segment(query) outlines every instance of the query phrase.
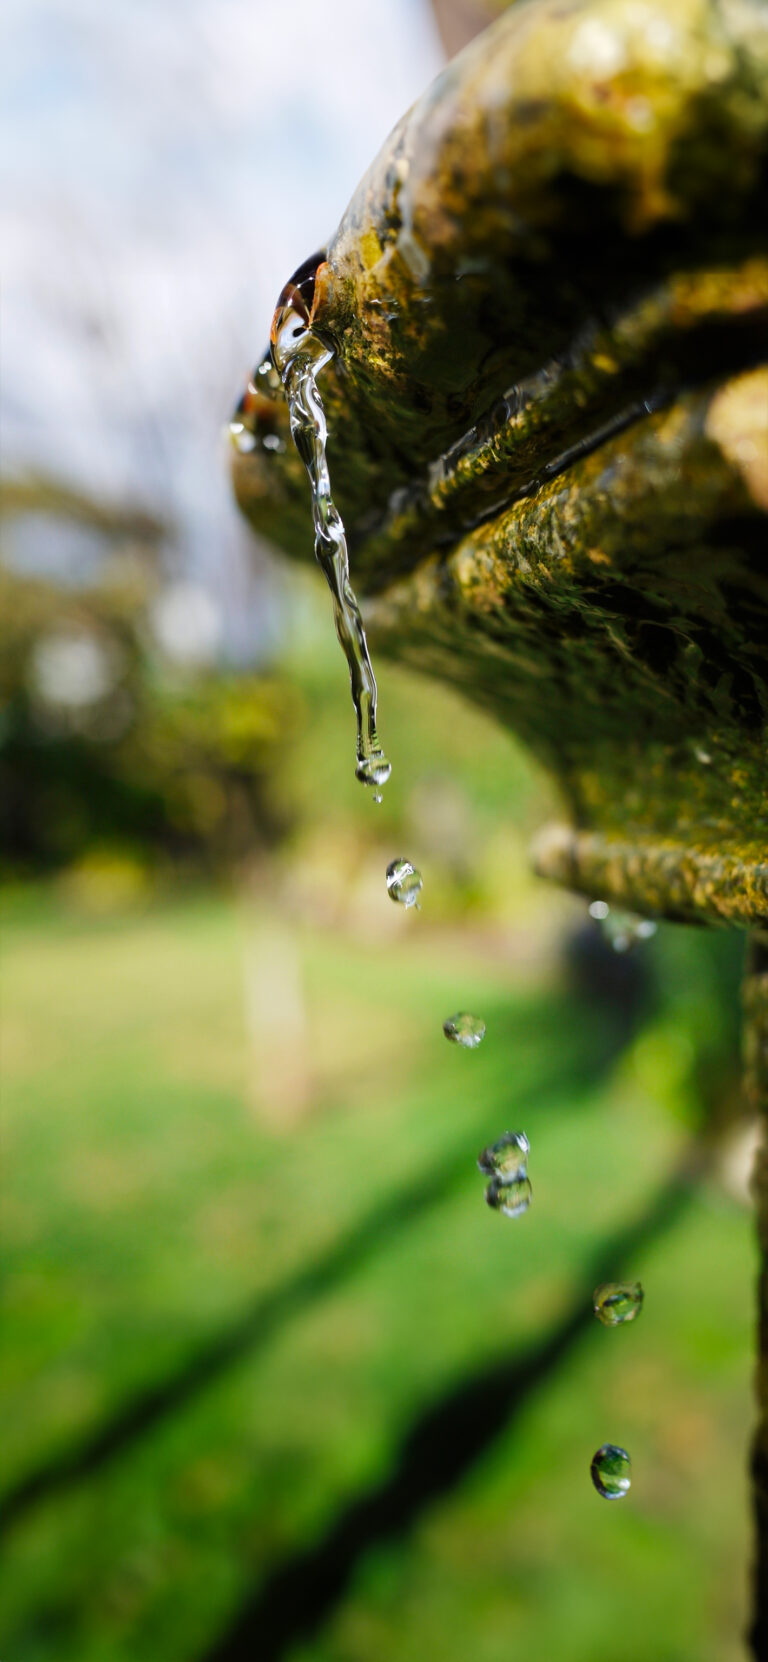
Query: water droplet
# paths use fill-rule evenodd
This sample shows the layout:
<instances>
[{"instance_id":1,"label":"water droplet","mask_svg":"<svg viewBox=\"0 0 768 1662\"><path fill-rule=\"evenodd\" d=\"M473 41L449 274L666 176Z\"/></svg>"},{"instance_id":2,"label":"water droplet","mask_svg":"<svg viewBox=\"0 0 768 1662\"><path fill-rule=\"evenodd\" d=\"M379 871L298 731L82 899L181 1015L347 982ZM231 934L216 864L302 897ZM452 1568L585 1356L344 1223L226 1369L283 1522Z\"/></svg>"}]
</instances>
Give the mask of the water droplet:
<instances>
[{"instance_id":1,"label":"water droplet","mask_svg":"<svg viewBox=\"0 0 768 1662\"><path fill-rule=\"evenodd\" d=\"M379 788L387 782L391 774L391 765L381 749L377 749L372 753L359 758L356 767L356 776L364 785Z\"/></svg>"},{"instance_id":2,"label":"water droplet","mask_svg":"<svg viewBox=\"0 0 768 1662\"><path fill-rule=\"evenodd\" d=\"M405 857L398 857L389 864L386 875L387 890L392 900L408 908L419 905L423 884L420 872Z\"/></svg>"},{"instance_id":3,"label":"water droplet","mask_svg":"<svg viewBox=\"0 0 768 1662\"><path fill-rule=\"evenodd\" d=\"M443 1025L443 1032L448 1040L468 1049L476 1049L485 1037L486 1027L483 1020L466 1012L459 1012L444 1020Z\"/></svg>"},{"instance_id":4,"label":"water droplet","mask_svg":"<svg viewBox=\"0 0 768 1662\"><path fill-rule=\"evenodd\" d=\"M378 791L374 791L372 799L375 804L381 804L382 800L382 794Z\"/></svg>"},{"instance_id":5,"label":"water droplet","mask_svg":"<svg viewBox=\"0 0 768 1662\"><path fill-rule=\"evenodd\" d=\"M604 901L598 900L590 903L588 910L591 917L601 923L604 935L615 951L622 953L643 941L651 938L657 932L657 922L626 910L613 908Z\"/></svg>"},{"instance_id":6,"label":"water droplet","mask_svg":"<svg viewBox=\"0 0 768 1662\"><path fill-rule=\"evenodd\" d=\"M594 1486L601 1497L610 1500L623 1498L628 1492L631 1485L631 1462L628 1452L617 1445L605 1444L595 1454L591 1463L591 1475Z\"/></svg>"},{"instance_id":7,"label":"water droplet","mask_svg":"<svg viewBox=\"0 0 768 1662\"><path fill-rule=\"evenodd\" d=\"M526 1133L508 1131L493 1144L482 1150L477 1161L478 1169L486 1175L499 1177L505 1182L518 1175L525 1175L530 1146Z\"/></svg>"},{"instance_id":8,"label":"water droplet","mask_svg":"<svg viewBox=\"0 0 768 1662\"><path fill-rule=\"evenodd\" d=\"M272 363L283 384L288 401L291 435L309 476L315 537L315 554L331 591L336 632L346 657L357 724L356 776L363 784L381 787L389 777L392 768L380 747L376 730L377 688L360 610L350 579L348 550L344 525L332 499L327 457L327 420L316 377L334 356L334 348L318 335L312 323L317 275L326 257L321 252L301 266L282 290L274 313L270 335Z\"/></svg>"},{"instance_id":9,"label":"water droplet","mask_svg":"<svg viewBox=\"0 0 768 1662\"><path fill-rule=\"evenodd\" d=\"M645 1293L639 1281L632 1282L610 1283L602 1284L595 1289L593 1296L593 1306L595 1315L607 1328L634 1321L641 1312Z\"/></svg>"},{"instance_id":10,"label":"water droplet","mask_svg":"<svg viewBox=\"0 0 768 1662\"><path fill-rule=\"evenodd\" d=\"M285 445L283 440L277 433L266 433L263 437L261 441L263 448L274 453L282 453L285 449Z\"/></svg>"},{"instance_id":11,"label":"water droplet","mask_svg":"<svg viewBox=\"0 0 768 1662\"><path fill-rule=\"evenodd\" d=\"M522 1172L507 1182L494 1177L485 1189L485 1198L488 1206L510 1218L521 1216L530 1206L532 1198L532 1185L526 1174Z\"/></svg>"}]
</instances>

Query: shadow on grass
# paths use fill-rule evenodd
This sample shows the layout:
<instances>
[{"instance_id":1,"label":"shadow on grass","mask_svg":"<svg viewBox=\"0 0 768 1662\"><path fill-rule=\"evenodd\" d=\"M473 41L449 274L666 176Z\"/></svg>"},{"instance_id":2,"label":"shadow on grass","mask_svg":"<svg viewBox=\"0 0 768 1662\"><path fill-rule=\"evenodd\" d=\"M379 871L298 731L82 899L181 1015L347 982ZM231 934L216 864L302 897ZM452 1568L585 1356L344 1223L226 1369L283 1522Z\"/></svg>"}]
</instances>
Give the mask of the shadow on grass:
<instances>
[{"instance_id":1,"label":"shadow on grass","mask_svg":"<svg viewBox=\"0 0 768 1662\"><path fill-rule=\"evenodd\" d=\"M308 1306L331 1291L393 1239L393 1233L406 1228L444 1200L472 1171L467 1134L443 1162L424 1171L411 1183L388 1196L323 1255L265 1293L175 1372L138 1394L85 1439L24 1476L0 1498L0 1533L7 1531L33 1506L94 1473L149 1431L166 1416L178 1412L256 1346L263 1344ZM528 1094L535 1101L567 1091L570 1103L594 1088L616 1059L629 1035L626 1022L617 1011L615 1020L595 1022L595 1013L575 1000L558 999L545 1008L526 1013L526 1043L540 1043L543 1055L557 1055L557 1065L544 1070ZM511 1041L520 1028L510 1021L507 1037Z\"/></svg>"},{"instance_id":2,"label":"shadow on grass","mask_svg":"<svg viewBox=\"0 0 768 1662\"><path fill-rule=\"evenodd\" d=\"M321 1541L288 1557L236 1614L228 1630L199 1661L208 1662L279 1662L297 1641L310 1636L331 1613L345 1591L359 1562L369 1549L410 1529L430 1503L455 1488L466 1472L504 1430L539 1385L553 1373L594 1319L589 1299L581 1299L554 1331L528 1355L513 1362L497 1362L438 1398L415 1421L396 1454L392 1473L342 1511ZM689 1157L657 1195L643 1217L601 1245L583 1274L589 1289L674 1224L692 1195L695 1162Z\"/></svg>"}]
</instances>

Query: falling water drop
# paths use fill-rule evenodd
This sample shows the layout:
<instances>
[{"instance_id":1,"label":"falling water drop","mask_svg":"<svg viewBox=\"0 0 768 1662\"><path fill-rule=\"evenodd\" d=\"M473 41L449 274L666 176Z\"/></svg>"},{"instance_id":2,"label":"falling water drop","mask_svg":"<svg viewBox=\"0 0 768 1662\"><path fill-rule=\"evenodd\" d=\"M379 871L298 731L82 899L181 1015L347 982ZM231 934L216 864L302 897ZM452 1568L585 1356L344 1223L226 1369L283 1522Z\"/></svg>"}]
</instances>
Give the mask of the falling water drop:
<instances>
[{"instance_id":1,"label":"falling water drop","mask_svg":"<svg viewBox=\"0 0 768 1662\"><path fill-rule=\"evenodd\" d=\"M331 590L336 631L347 660L357 723L357 749L356 778L377 792L389 779L392 767L379 744L376 728L377 687L358 603L351 584L345 529L332 497L327 459L327 422L316 376L334 357L334 347L316 333L311 322L318 269L324 264L324 254L318 254L301 266L281 292L273 318L270 337L273 364L282 381L289 404L291 434L310 479L316 556Z\"/></svg>"},{"instance_id":2,"label":"falling water drop","mask_svg":"<svg viewBox=\"0 0 768 1662\"><path fill-rule=\"evenodd\" d=\"M484 1021L466 1012L459 1012L444 1020L443 1025L443 1032L448 1040L459 1045L463 1048L474 1049L478 1047L485 1036L486 1028Z\"/></svg>"},{"instance_id":3,"label":"falling water drop","mask_svg":"<svg viewBox=\"0 0 768 1662\"><path fill-rule=\"evenodd\" d=\"M616 952L623 953L641 942L650 938L656 933L657 925L655 921L626 910L613 908L602 900L595 900L589 906L589 915L601 924L605 937Z\"/></svg>"},{"instance_id":4,"label":"falling water drop","mask_svg":"<svg viewBox=\"0 0 768 1662\"><path fill-rule=\"evenodd\" d=\"M527 1211L532 1201L532 1186L525 1172L520 1172L509 1181L504 1181L499 1178L493 1178L486 1188L485 1197L488 1206L508 1217L515 1218Z\"/></svg>"},{"instance_id":5,"label":"falling water drop","mask_svg":"<svg viewBox=\"0 0 768 1662\"><path fill-rule=\"evenodd\" d=\"M606 1327L613 1327L634 1321L640 1314L643 1306L644 1292L639 1281L602 1284L595 1289L593 1296L593 1308L596 1316Z\"/></svg>"},{"instance_id":6,"label":"falling water drop","mask_svg":"<svg viewBox=\"0 0 768 1662\"><path fill-rule=\"evenodd\" d=\"M397 857L388 865L386 876L387 890L392 900L408 909L419 905L423 884L421 875L411 862L403 857Z\"/></svg>"},{"instance_id":7,"label":"falling water drop","mask_svg":"<svg viewBox=\"0 0 768 1662\"><path fill-rule=\"evenodd\" d=\"M497 1177L505 1182L519 1175L525 1175L530 1146L526 1133L506 1131L496 1142L482 1150L477 1161L478 1170L487 1175Z\"/></svg>"},{"instance_id":8,"label":"falling water drop","mask_svg":"<svg viewBox=\"0 0 768 1662\"><path fill-rule=\"evenodd\" d=\"M387 782L391 773L391 765L381 752L377 751L358 760L356 771L356 776L363 784L374 787L378 790Z\"/></svg>"},{"instance_id":9,"label":"falling water drop","mask_svg":"<svg viewBox=\"0 0 768 1662\"><path fill-rule=\"evenodd\" d=\"M617 1445L605 1444L594 1455L591 1464L591 1475L593 1484L599 1495L608 1500L621 1499L627 1494L631 1485L631 1462L628 1452Z\"/></svg>"}]
</instances>

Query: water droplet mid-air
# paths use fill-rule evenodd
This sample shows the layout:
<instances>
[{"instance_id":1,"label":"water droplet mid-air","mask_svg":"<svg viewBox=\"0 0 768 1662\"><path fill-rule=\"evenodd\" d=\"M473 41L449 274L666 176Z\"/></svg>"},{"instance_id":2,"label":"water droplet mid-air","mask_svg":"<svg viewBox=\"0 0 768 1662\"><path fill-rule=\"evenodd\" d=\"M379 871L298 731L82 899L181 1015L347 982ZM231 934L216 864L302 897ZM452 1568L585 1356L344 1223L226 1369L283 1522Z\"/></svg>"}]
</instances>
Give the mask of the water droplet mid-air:
<instances>
[{"instance_id":1,"label":"water droplet mid-air","mask_svg":"<svg viewBox=\"0 0 768 1662\"><path fill-rule=\"evenodd\" d=\"M494 1143L481 1151L477 1161L478 1168L482 1173L499 1178L506 1182L517 1176L526 1174L527 1160L530 1149L529 1141L525 1133L508 1131Z\"/></svg>"},{"instance_id":2,"label":"water droplet mid-air","mask_svg":"<svg viewBox=\"0 0 768 1662\"><path fill-rule=\"evenodd\" d=\"M622 1499L628 1492L631 1485L631 1462L628 1452L617 1445L605 1444L594 1455L591 1464L591 1475L594 1486L600 1496L608 1500Z\"/></svg>"},{"instance_id":3,"label":"water droplet mid-air","mask_svg":"<svg viewBox=\"0 0 768 1662\"><path fill-rule=\"evenodd\" d=\"M356 776L361 782L378 790L386 783L390 776L391 765L379 749L371 754L359 759L356 769Z\"/></svg>"},{"instance_id":4,"label":"water droplet mid-air","mask_svg":"<svg viewBox=\"0 0 768 1662\"><path fill-rule=\"evenodd\" d=\"M477 1048L485 1037L486 1029L485 1023L480 1019L466 1012L459 1012L444 1020L443 1025L443 1032L448 1040L459 1045L464 1048L473 1049Z\"/></svg>"},{"instance_id":5,"label":"water droplet mid-air","mask_svg":"<svg viewBox=\"0 0 768 1662\"><path fill-rule=\"evenodd\" d=\"M357 723L357 751L356 778L378 792L390 776L391 766L380 746L376 729L377 687L358 603L350 581L348 551L344 526L332 498L327 459L327 425L323 403L317 385L317 374L334 356L333 347L319 337L310 323L317 273L325 258L321 253L301 266L281 292L272 322L270 339L273 364L283 383L289 406L291 433L310 480L316 556L331 590L337 636L346 656Z\"/></svg>"},{"instance_id":6,"label":"water droplet mid-air","mask_svg":"<svg viewBox=\"0 0 768 1662\"><path fill-rule=\"evenodd\" d=\"M529 1208L532 1198L532 1186L525 1172L520 1172L510 1180L503 1180L496 1177L486 1186L485 1197L488 1206L508 1217L513 1218L520 1216Z\"/></svg>"},{"instance_id":7,"label":"water droplet mid-air","mask_svg":"<svg viewBox=\"0 0 768 1662\"><path fill-rule=\"evenodd\" d=\"M388 865L386 876L387 890L392 900L408 909L420 905L420 897L423 885L421 874L405 857L397 857Z\"/></svg>"},{"instance_id":8,"label":"water droplet mid-air","mask_svg":"<svg viewBox=\"0 0 768 1662\"><path fill-rule=\"evenodd\" d=\"M608 1283L602 1284L595 1289L593 1296L593 1305L594 1313L604 1326L613 1327L634 1321L640 1314L643 1306L644 1294L641 1284L636 1282Z\"/></svg>"}]
</instances>

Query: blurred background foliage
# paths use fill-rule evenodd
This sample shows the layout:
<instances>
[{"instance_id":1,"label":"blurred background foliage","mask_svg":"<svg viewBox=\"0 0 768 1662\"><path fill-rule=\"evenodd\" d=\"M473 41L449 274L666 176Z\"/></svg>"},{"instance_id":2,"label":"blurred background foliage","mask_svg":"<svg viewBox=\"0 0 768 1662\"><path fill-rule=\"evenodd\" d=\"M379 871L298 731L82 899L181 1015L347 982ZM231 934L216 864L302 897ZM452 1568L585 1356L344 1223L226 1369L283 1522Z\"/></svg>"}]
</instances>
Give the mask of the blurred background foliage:
<instances>
[{"instance_id":1,"label":"blurred background foliage","mask_svg":"<svg viewBox=\"0 0 768 1662\"><path fill-rule=\"evenodd\" d=\"M548 1654L572 1662L629 1662L738 1657L746 1594L745 1426L748 1422L752 1249L745 1183L752 1141L738 1090L738 936L668 927L630 954L615 954L581 904L529 877L528 836L554 806L548 785L503 733L441 689L381 666L383 722L396 769L380 810L353 780L351 707L320 583L298 581L294 641L258 672L169 653L156 570L132 557L72 590L6 573L3 652L4 954L5 1293L1 1395L6 1442L0 1521L4 1544L2 1646L21 1662L157 1662L233 1658L367 1659ZM486 1210L475 1152L511 1123L531 1136L534 1207L516 1224ZM589 1314L593 1283L626 1271L645 1280L648 1305L636 1330L607 1335ZM632 1448L636 1483L620 1518L591 1492L590 1454L608 1436ZM426 877L423 914L402 915L385 896L384 867L398 850L416 859ZM489 1025L485 1046L468 1056L444 1044L441 1019L456 1007L478 1008ZM201 637L192 591L174 589L178 636Z\"/></svg>"},{"instance_id":2,"label":"blurred background foliage","mask_svg":"<svg viewBox=\"0 0 768 1662\"><path fill-rule=\"evenodd\" d=\"M289 741L299 715L300 698L285 676L200 672L167 662L153 626L149 598L159 588L141 568L122 561L110 580L63 595L53 584L0 575L3 628L1 680L4 711L1 754L5 858L9 875L51 870L91 860L96 852L153 871L174 867L198 873L223 869L275 839L282 827L269 802L266 783L280 740ZM160 622L175 615L195 629L196 592L184 590L154 599Z\"/></svg>"},{"instance_id":3,"label":"blurred background foliage","mask_svg":"<svg viewBox=\"0 0 768 1662\"><path fill-rule=\"evenodd\" d=\"M2 799L3 1257L0 1653L12 1662L409 1662L553 1657L563 1662L728 1662L740 1656L748 1555L745 1465L753 1257L746 1179L754 1138L738 1090L739 936L667 926L631 954L614 953L581 903L532 879L525 854L531 833L558 809L549 784L504 733L442 689L380 664L381 728L395 771L378 809L353 780L353 712L320 579L276 572L265 549L245 550L217 460L218 433L265 332L271 296L340 208L384 132L440 61L426 6L394 5L384 20L346 3L291 8L292 55L281 9L231 4L226 31L200 0L182 32L167 6L98 21L83 4L10 8L29 95L13 106L23 185L11 226L8 293L28 359L9 354L0 602L0 792ZM514 1224L487 1210L475 1154L509 1125L529 1132L534 1205ZM590 1316L593 1283L625 1273L642 1276L648 1303L636 1328L606 1334ZM591 1453L608 1438L632 1450L634 1490L622 1508L604 1507L588 1483ZM403 915L386 898L384 868L401 852L424 871L423 913ZM462 1006L485 1016L489 1036L472 1056L445 1045L441 1020ZM23 206L33 197L73 261L46 259ZM319 97L315 64L328 50L350 99ZM291 193L272 178L276 121ZM361 52L378 65L377 89L354 77ZM66 142L57 151L47 122L57 99ZM34 192L34 156L45 155L47 195ZM269 237L250 210L256 193L271 213ZM204 332L217 304L238 326ZM56 373L29 375L43 346Z\"/></svg>"}]
</instances>

